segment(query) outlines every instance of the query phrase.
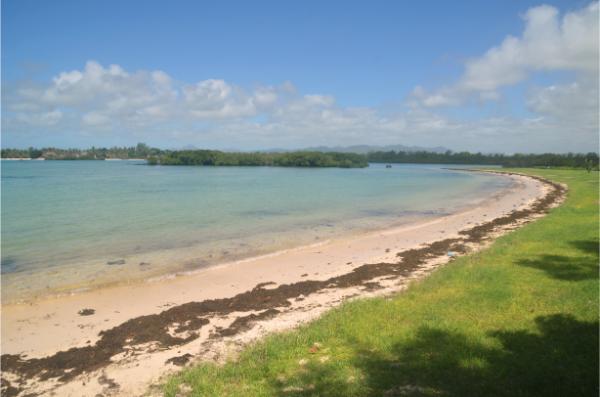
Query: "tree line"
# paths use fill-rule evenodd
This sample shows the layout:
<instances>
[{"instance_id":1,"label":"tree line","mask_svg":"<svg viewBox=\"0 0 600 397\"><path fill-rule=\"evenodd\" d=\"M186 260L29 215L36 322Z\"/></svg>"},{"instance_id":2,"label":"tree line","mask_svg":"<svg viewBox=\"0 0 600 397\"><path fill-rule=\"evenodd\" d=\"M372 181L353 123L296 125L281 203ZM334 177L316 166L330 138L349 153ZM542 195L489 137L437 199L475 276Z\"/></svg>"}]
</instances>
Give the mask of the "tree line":
<instances>
[{"instance_id":1,"label":"tree line","mask_svg":"<svg viewBox=\"0 0 600 397\"><path fill-rule=\"evenodd\" d=\"M27 149L1 149L1 158L30 158L34 159L43 158L47 160L94 160L117 159L145 159L152 155L158 155L163 151L156 148L152 148L143 143L139 143L135 146L127 147L122 147L100 148L92 147L88 149L63 149L51 147L39 149L31 147Z\"/></svg>"},{"instance_id":2,"label":"tree line","mask_svg":"<svg viewBox=\"0 0 600 397\"><path fill-rule=\"evenodd\" d=\"M143 143L130 147L93 148L85 149L34 148L24 149L1 149L1 158L24 158L54 160L95 160L118 159L146 159L150 165L192 165L215 166L271 166L294 167L330 167L355 168L368 166L367 158L363 155L351 153L297 151L281 153L249 152L225 152L213 150L187 150L175 151L152 148Z\"/></svg>"},{"instance_id":3,"label":"tree line","mask_svg":"<svg viewBox=\"0 0 600 397\"><path fill-rule=\"evenodd\" d=\"M210 150L186 150L184 151L170 151L157 156L150 156L147 161L152 165L190 165L213 166L268 166L291 167L326 167L359 168L369 166L366 156L354 153L320 152L299 151L295 152L275 153L255 152L251 153L241 152L225 152Z\"/></svg>"},{"instance_id":4,"label":"tree line","mask_svg":"<svg viewBox=\"0 0 600 397\"><path fill-rule=\"evenodd\" d=\"M447 164L482 165L497 165L505 167L555 167L578 168L598 169L599 157L597 153L591 152L586 154L582 153L576 153L558 154L554 153L532 154L515 154L511 155L501 154L488 154L464 152L456 152L448 151L440 153L423 151L408 152L402 151L381 151L377 152L372 152L367 155L369 163L416 163Z\"/></svg>"},{"instance_id":5,"label":"tree line","mask_svg":"<svg viewBox=\"0 0 600 397\"><path fill-rule=\"evenodd\" d=\"M135 146L123 147L76 149L45 148L11 149L1 149L1 158L43 158L49 160L94 160L117 159L145 159L152 165L254 166L339 167L349 168L365 167L370 163L413 163L483 165L496 165L506 167L557 167L598 169L599 157L596 152L558 154L554 153L532 154L490 154L463 152L395 151L381 151L371 152L366 155L351 153L308 151L282 152L278 153L256 152L225 152L213 150L164 150L150 147L142 142Z\"/></svg>"}]
</instances>

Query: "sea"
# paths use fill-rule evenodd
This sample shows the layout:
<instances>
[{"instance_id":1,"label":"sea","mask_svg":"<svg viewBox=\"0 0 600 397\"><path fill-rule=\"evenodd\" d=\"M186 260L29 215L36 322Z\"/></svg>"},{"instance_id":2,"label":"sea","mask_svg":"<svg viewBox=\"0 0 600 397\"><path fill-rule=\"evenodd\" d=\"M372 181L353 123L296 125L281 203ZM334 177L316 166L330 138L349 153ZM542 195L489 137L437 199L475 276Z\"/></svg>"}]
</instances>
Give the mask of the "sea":
<instances>
[{"instance_id":1,"label":"sea","mask_svg":"<svg viewBox=\"0 0 600 397\"><path fill-rule=\"evenodd\" d=\"M70 294L111 285L161 279L224 263L367 232L406 224L457 212L476 205L510 186L510 179L498 176L452 170L440 165L394 165L372 164L366 168L349 169L333 168L233 167L150 166L143 161L3 161L1 165L1 279L3 303L21 302L53 295Z\"/></svg>"}]
</instances>

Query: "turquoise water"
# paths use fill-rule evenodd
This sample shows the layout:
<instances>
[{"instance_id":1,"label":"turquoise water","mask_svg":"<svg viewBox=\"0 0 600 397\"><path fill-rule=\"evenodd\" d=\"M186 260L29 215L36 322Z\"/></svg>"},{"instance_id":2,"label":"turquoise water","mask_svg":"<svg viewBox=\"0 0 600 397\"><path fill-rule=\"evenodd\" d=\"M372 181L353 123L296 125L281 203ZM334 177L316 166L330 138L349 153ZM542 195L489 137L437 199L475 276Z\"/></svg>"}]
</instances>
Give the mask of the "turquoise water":
<instances>
[{"instance_id":1,"label":"turquoise water","mask_svg":"<svg viewBox=\"0 0 600 397\"><path fill-rule=\"evenodd\" d=\"M188 270L371 229L389 226L455 211L507 187L510 182L506 178L444 170L440 166L396 165L390 170L379 164L363 169L322 169L254 167L152 167L138 161L2 161L2 295L9 300L48 293L65 292L113 282L120 282Z\"/></svg>"}]
</instances>

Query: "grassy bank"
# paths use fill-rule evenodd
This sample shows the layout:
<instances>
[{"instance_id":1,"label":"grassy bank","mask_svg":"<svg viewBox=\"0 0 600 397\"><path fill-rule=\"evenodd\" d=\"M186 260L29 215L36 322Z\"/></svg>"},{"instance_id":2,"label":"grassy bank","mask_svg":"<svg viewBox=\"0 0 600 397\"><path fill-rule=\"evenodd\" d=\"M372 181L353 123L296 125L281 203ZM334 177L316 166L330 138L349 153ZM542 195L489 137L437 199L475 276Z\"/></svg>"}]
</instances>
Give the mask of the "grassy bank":
<instances>
[{"instance_id":1,"label":"grassy bank","mask_svg":"<svg viewBox=\"0 0 600 397\"><path fill-rule=\"evenodd\" d=\"M336 396L597 396L598 390L598 174L594 172L557 170L518 170L569 184L568 201L544 218L500 238L485 251L458 259L393 298L354 301L328 313L317 321L294 331L273 335L245 350L238 359L221 366L206 364L190 368L169 379L164 388L166 395L174 396L184 390L191 395L265 396L270 395L303 396L307 395Z\"/></svg>"}]
</instances>

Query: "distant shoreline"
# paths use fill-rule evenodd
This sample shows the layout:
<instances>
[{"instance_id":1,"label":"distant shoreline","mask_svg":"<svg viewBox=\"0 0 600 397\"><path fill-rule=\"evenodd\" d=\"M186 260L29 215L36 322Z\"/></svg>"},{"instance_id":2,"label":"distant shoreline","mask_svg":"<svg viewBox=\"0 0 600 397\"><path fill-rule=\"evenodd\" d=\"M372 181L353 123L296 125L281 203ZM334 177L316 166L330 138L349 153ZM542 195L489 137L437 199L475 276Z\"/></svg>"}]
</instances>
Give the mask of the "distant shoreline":
<instances>
[{"instance_id":1,"label":"distant shoreline","mask_svg":"<svg viewBox=\"0 0 600 397\"><path fill-rule=\"evenodd\" d=\"M32 159L43 158L47 160L103 160L107 159L138 160L146 160L149 165L154 165L243 166L274 166L335 167L352 168L365 167L370 163L401 164L435 164L516 167L548 167L583 168L589 171L598 170L600 159L597 151L586 153L517 153L511 154L495 153L439 151L417 150L377 150L366 152L355 152L347 150L331 148L314 148L274 151L229 151L202 149L176 150L154 148L140 143L131 147L93 147L86 149L65 149L49 147L39 149L35 148L23 149L7 148L1 150L0 157L4 159Z\"/></svg>"},{"instance_id":2,"label":"distant shoreline","mask_svg":"<svg viewBox=\"0 0 600 397\"><path fill-rule=\"evenodd\" d=\"M15 161L44 161L47 159L43 158L7 158L3 158L0 160Z\"/></svg>"},{"instance_id":3,"label":"distant shoreline","mask_svg":"<svg viewBox=\"0 0 600 397\"><path fill-rule=\"evenodd\" d=\"M52 161L147 161L147 159L141 158L128 158L124 159L118 158L93 159L57 159L35 158L3 158L0 160L13 161L47 161L45 160Z\"/></svg>"}]
</instances>

